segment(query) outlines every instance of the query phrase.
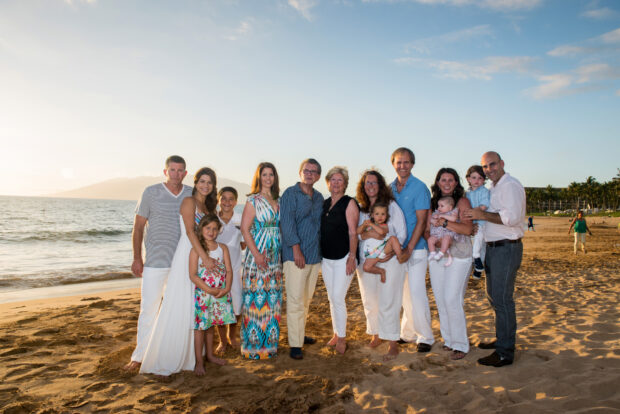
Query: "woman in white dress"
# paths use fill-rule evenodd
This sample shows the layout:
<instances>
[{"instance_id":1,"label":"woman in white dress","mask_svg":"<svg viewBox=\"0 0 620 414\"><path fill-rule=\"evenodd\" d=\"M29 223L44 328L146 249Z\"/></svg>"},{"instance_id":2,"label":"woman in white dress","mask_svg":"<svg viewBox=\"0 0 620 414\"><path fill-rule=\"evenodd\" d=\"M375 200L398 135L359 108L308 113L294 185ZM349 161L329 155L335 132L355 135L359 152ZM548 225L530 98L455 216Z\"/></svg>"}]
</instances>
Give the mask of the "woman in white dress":
<instances>
[{"instance_id":1,"label":"woman in white dress","mask_svg":"<svg viewBox=\"0 0 620 414\"><path fill-rule=\"evenodd\" d=\"M180 210L181 237L173 258L162 303L140 369L140 373L149 373L167 376L182 370L193 370L195 365L193 324L194 318L194 286L189 277L189 254L193 246L208 269L215 264L201 246L195 233L195 226L205 214L214 214L217 203L216 176L212 169L205 167L195 172L192 196L183 200Z\"/></svg>"},{"instance_id":2,"label":"woman in white dress","mask_svg":"<svg viewBox=\"0 0 620 414\"><path fill-rule=\"evenodd\" d=\"M363 266L366 259L361 253L358 271L358 279L367 325L367 333L372 337L368 347L375 348L381 344L382 340L388 341L388 351L382 359L387 360L395 359L399 351L397 342L400 329L400 313L405 272L404 266L399 263L397 257L391 255L380 261L378 265L386 270L386 282L381 284L379 275L363 272ZM390 188L386 183L384 178L378 171L370 169L364 172L357 186L357 200L360 206L359 225L369 218L370 210L373 204L380 202L387 204L390 218L387 222L390 236L396 236L400 243L404 242L407 236L405 219L402 211L394 199ZM359 250L363 252L368 234L360 236Z\"/></svg>"}]
</instances>

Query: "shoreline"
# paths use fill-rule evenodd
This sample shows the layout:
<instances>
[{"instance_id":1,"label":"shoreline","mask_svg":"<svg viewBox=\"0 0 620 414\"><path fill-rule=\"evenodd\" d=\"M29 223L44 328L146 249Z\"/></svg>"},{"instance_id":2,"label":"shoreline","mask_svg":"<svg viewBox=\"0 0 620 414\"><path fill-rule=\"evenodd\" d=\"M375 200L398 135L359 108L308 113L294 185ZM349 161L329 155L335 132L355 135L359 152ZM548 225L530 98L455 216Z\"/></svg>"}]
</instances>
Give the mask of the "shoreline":
<instances>
[{"instance_id":1,"label":"shoreline","mask_svg":"<svg viewBox=\"0 0 620 414\"><path fill-rule=\"evenodd\" d=\"M69 284L45 287L33 288L5 291L0 291L0 304L4 304L20 302L28 302L47 299L61 298L87 295L111 291L119 291L133 289L139 289L141 284L141 278L134 278L128 279L117 279L101 281Z\"/></svg>"}]
</instances>

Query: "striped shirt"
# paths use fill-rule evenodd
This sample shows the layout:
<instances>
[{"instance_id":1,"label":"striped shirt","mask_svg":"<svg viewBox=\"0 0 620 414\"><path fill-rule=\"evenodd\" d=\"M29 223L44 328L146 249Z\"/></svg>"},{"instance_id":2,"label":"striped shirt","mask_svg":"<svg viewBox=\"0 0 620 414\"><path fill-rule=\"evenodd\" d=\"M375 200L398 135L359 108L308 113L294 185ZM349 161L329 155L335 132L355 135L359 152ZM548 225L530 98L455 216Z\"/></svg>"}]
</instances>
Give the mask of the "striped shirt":
<instances>
[{"instance_id":1,"label":"striped shirt","mask_svg":"<svg viewBox=\"0 0 620 414\"><path fill-rule=\"evenodd\" d=\"M282 262L294 261L293 251L292 246L299 244L303 255L307 264L315 264L321 262L320 241L320 228L322 209L324 198L318 191L313 190L312 198L302 191L299 183L285 190L280 200L280 221L282 240Z\"/></svg>"},{"instance_id":2,"label":"striped shirt","mask_svg":"<svg viewBox=\"0 0 620 414\"><path fill-rule=\"evenodd\" d=\"M168 189L162 182L148 187L144 191L135 211L137 215L141 216L147 219L144 242L146 252L145 267L160 268L169 268L181 234L180 225L180 207L184 198L192 196L192 187L184 185L182 191L176 196L172 193Z\"/></svg>"}]
</instances>

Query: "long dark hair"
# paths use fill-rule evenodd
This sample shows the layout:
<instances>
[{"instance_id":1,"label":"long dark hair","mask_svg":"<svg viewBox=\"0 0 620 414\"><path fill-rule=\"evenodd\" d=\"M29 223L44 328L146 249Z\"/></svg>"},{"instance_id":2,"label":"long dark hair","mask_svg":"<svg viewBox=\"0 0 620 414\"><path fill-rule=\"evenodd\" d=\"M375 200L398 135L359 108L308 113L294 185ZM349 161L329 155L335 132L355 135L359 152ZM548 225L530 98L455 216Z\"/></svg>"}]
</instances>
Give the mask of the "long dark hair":
<instances>
[{"instance_id":1,"label":"long dark hair","mask_svg":"<svg viewBox=\"0 0 620 414\"><path fill-rule=\"evenodd\" d=\"M200 244L205 251L205 252L209 252L208 246L206 241L203 235L202 231L204 227L213 222L216 222L218 226L218 230L221 230L222 224L217 215L213 214L205 214L199 222L196 228L195 232Z\"/></svg>"},{"instance_id":2,"label":"long dark hair","mask_svg":"<svg viewBox=\"0 0 620 414\"><path fill-rule=\"evenodd\" d=\"M452 175L456 182L456 186L452 194L448 194L454 199L455 207L464 194L464 188L461 184L459 176L457 172L453 168L444 167L439 170L437 174L434 182L431 188L432 195L431 202L431 208L433 211L437 209L438 201L443 195L440 188L438 184L437 184L443 174L448 173Z\"/></svg>"},{"instance_id":3,"label":"long dark hair","mask_svg":"<svg viewBox=\"0 0 620 414\"><path fill-rule=\"evenodd\" d=\"M217 180L215 172L211 168L207 167L203 167L197 171L194 175L194 187L192 191L192 195L195 195L197 191L196 186L202 175L208 175L211 179L213 186L212 191L205 197L205 201L204 206L206 214L215 214L217 203Z\"/></svg>"},{"instance_id":4,"label":"long dark hair","mask_svg":"<svg viewBox=\"0 0 620 414\"><path fill-rule=\"evenodd\" d=\"M268 162L262 162L258 165L252 180L251 191L248 195L256 194L260 193L262 189L261 176L262 173L265 168L270 168L273 172L274 176L274 180L271 189L271 194L273 199L276 200L279 198L279 180L277 171L275 167L272 163Z\"/></svg>"},{"instance_id":5,"label":"long dark hair","mask_svg":"<svg viewBox=\"0 0 620 414\"><path fill-rule=\"evenodd\" d=\"M381 202L387 205L394 199L391 189L386 183L385 178L377 170L369 169L362 173L362 175L357 185L356 194L356 198L359 204L361 212L368 213L370 212L370 201L364 190L366 177L369 175L373 175L377 178L378 186L377 202Z\"/></svg>"}]
</instances>

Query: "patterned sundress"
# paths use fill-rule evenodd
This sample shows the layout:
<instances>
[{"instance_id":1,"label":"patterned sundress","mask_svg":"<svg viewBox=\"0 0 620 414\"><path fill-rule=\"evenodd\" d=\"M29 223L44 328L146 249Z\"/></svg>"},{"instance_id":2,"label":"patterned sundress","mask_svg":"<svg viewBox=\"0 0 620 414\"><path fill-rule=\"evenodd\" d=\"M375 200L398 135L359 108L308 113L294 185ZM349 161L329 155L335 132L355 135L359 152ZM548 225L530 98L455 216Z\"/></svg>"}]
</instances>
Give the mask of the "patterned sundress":
<instances>
[{"instance_id":1,"label":"patterned sundress","mask_svg":"<svg viewBox=\"0 0 620 414\"><path fill-rule=\"evenodd\" d=\"M231 297L229 293L222 297L216 298L196 286L194 290L195 300L195 317L194 330L207 330L212 326L220 326L235 323L236 319L233 312ZM226 269L223 260L223 251L218 244L217 250L209 252L209 256L217 261L216 266L210 270L206 270L200 258L198 265L198 275L209 287L218 288L225 288L226 276Z\"/></svg>"},{"instance_id":2,"label":"patterned sundress","mask_svg":"<svg viewBox=\"0 0 620 414\"><path fill-rule=\"evenodd\" d=\"M246 249L243 265L242 275L243 291L243 307L241 323L241 353L245 358L254 359L262 359L276 356L280 332L282 292L281 236L279 227L280 221L279 205L275 211L269 202L259 194L253 194L246 200L255 208L256 216L249 230L259 252L266 255L268 269L264 271L258 269L250 249Z\"/></svg>"}]
</instances>

